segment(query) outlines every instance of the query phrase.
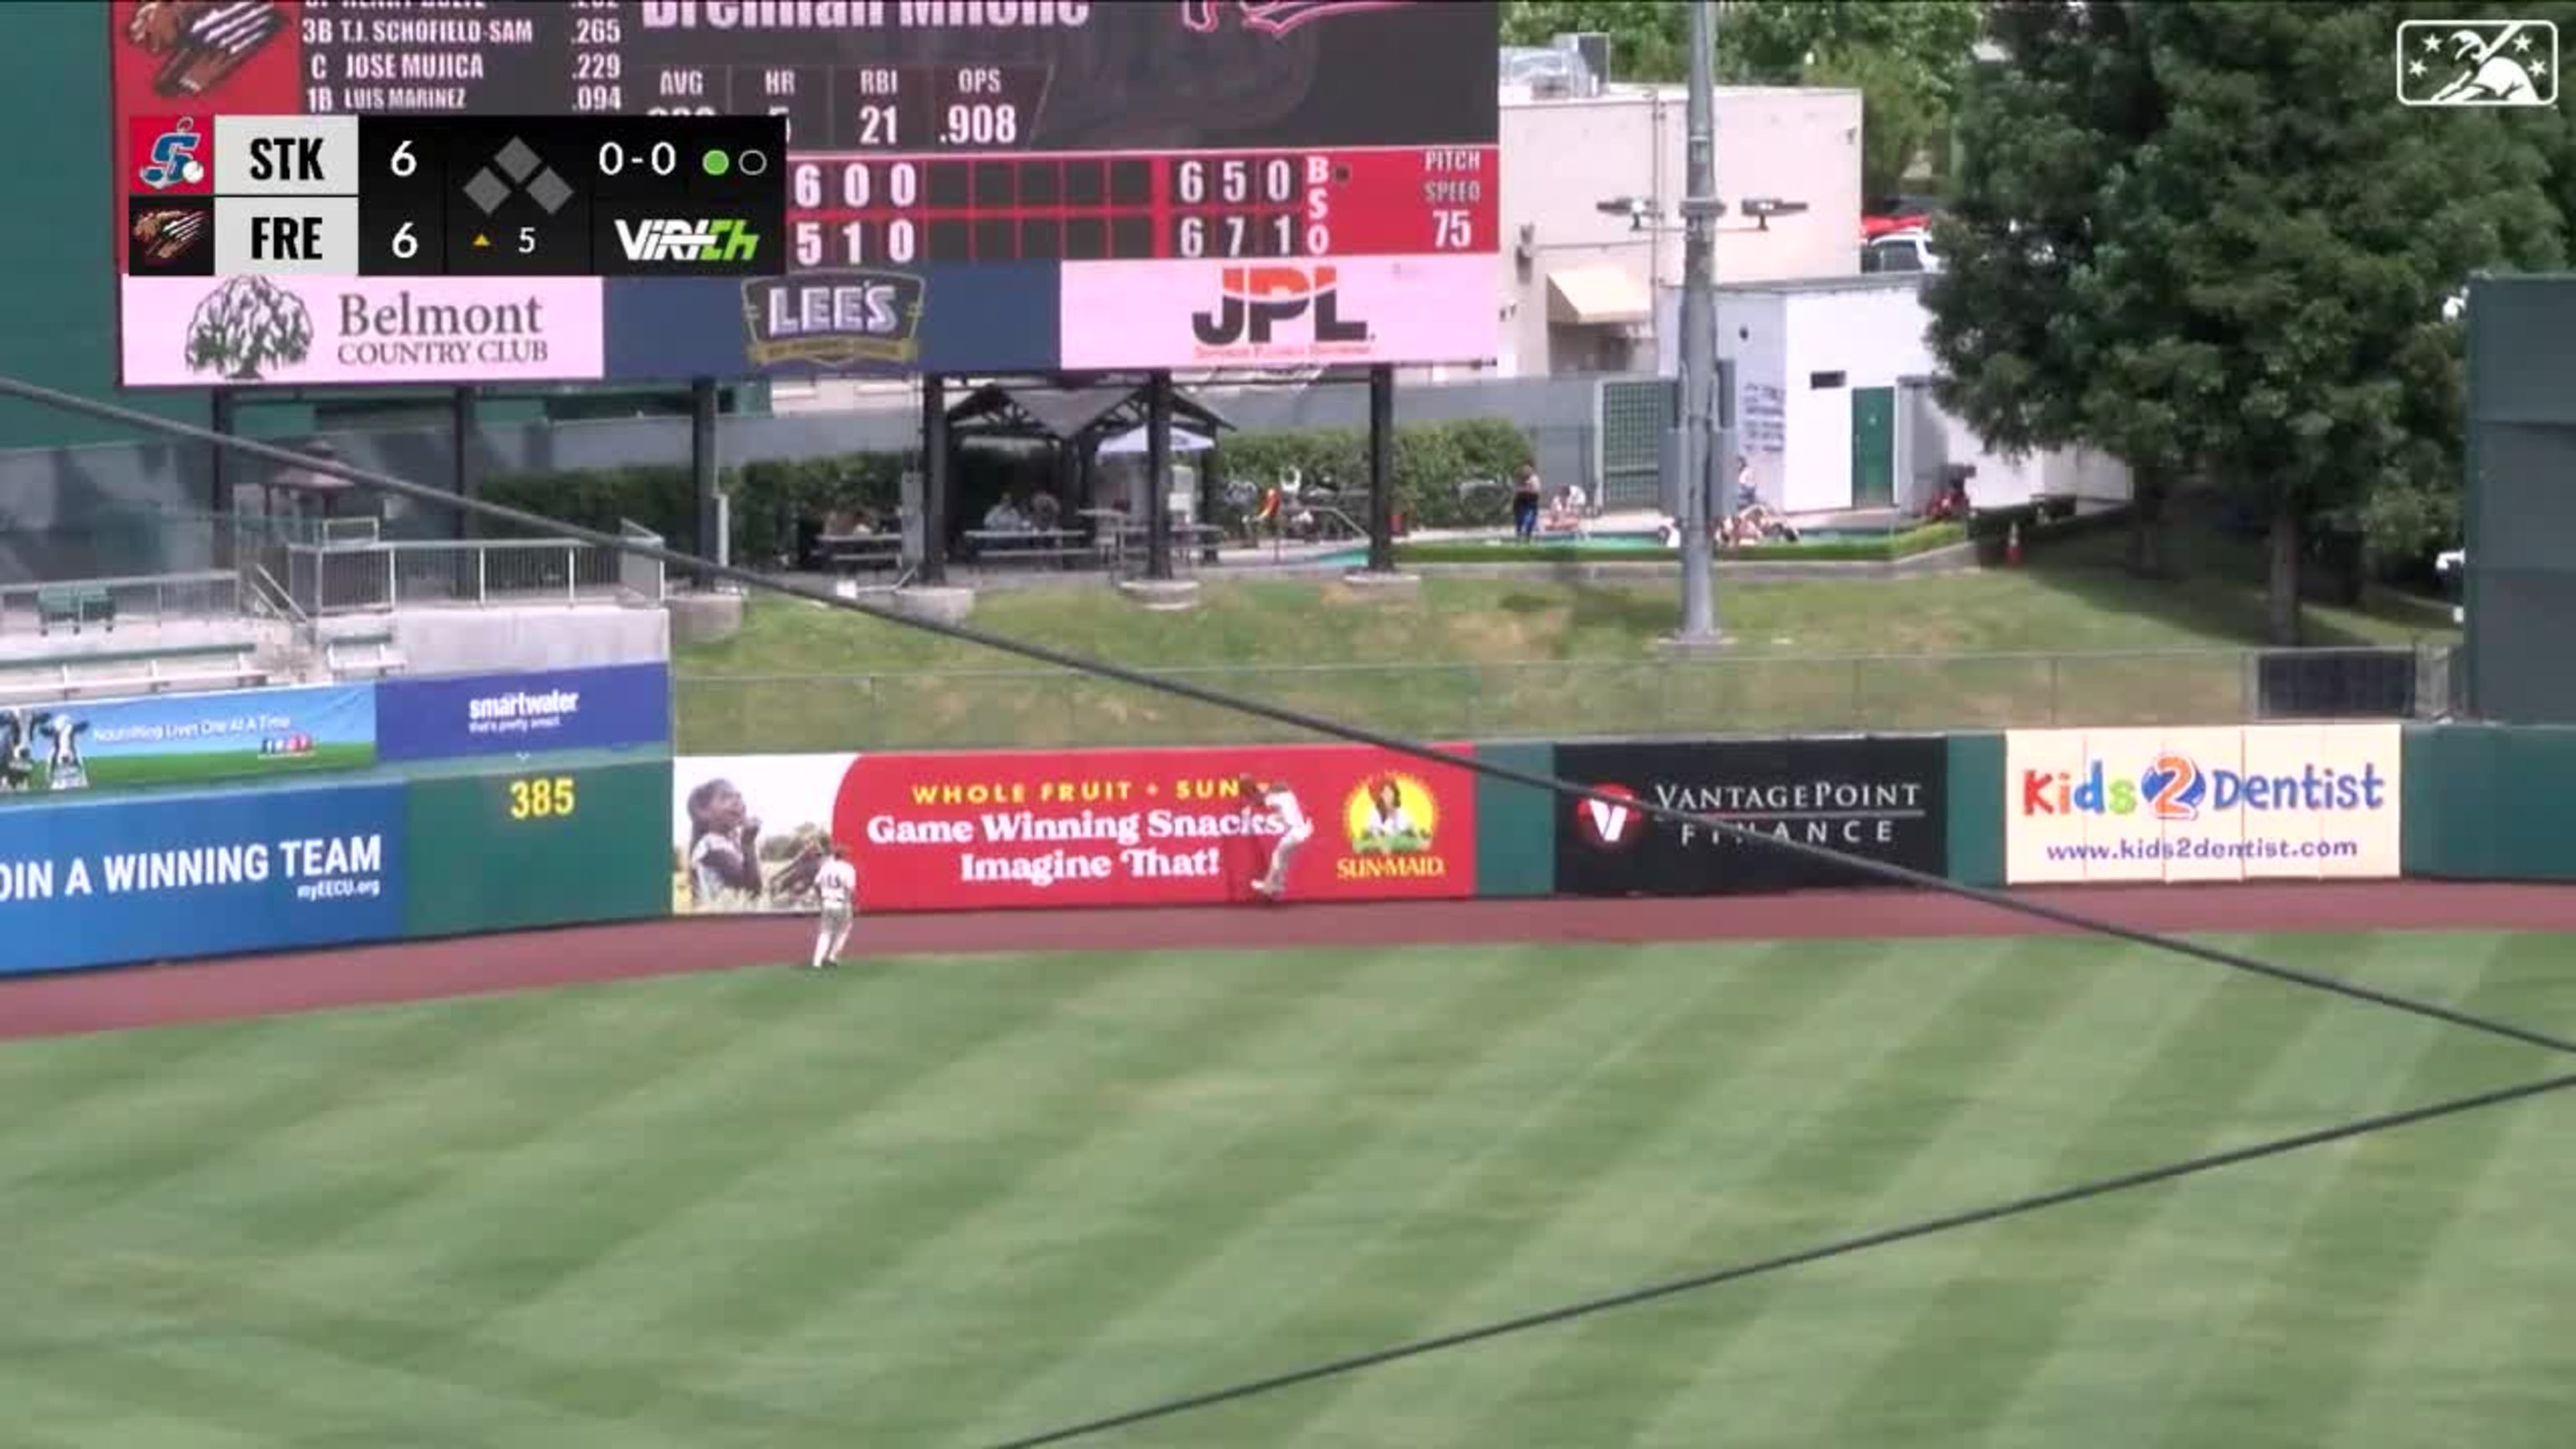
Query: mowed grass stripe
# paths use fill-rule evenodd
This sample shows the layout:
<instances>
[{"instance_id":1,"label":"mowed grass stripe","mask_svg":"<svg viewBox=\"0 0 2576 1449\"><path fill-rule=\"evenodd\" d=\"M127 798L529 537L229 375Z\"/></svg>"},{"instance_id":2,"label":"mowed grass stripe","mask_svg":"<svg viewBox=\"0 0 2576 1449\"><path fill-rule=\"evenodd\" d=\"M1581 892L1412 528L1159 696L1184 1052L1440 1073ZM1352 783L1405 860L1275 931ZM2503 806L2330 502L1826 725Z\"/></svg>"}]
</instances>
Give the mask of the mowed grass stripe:
<instances>
[{"instance_id":1,"label":"mowed grass stripe","mask_svg":"<svg viewBox=\"0 0 2576 1449\"><path fill-rule=\"evenodd\" d=\"M2456 1209L2432 1240L2432 1256L2364 1350L2359 1381L2344 1403L2330 1443L2406 1445L2474 1443L2485 1449L2557 1449L2576 1410L2576 1373L2569 1372L2566 1305L2576 1301L2576 1255L2567 1251L2564 1206L2576 1196L2576 1159L2564 1147L2576 1124L2576 1101L2553 1096L2500 1110L2496 1143L2478 1170L2450 1179ZM2425 1180L2444 1181L2459 1142L2430 1127L2412 1151L2366 1162L2362 1191L2411 1195ZM2526 982L2567 971L2566 940L2526 937L2509 940L2488 980L2502 985L2489 999L2523 997Z\"/></svg>"},{"instance_id":2,"label":"mowed grass stripe","mask_svg":"<svg viewBox=\"0 0 2576 1449\"><path fill-rule=\"evenodd\" d=\"M166 1090L186 1081L212 1055L238 1047L244 1037L257 1035L263 1022L185 1025L57 1038L37 1038L0 1041L0 1101L11 1104L12 1111L0 1117L0 1171L14 1159L13 1143L22 1133L61 1129L55 1110L75 1103L100 1111L114 1106L108 1099L116 1092ZM135 990L152 990L148 975L135 981Z\"/></svg>"},{"instance_id":3,"label":"mowed grass stripe","mask_svg":"<svg viewBox=\"0 0 2576 1449\"><path fill-rule=\"evenodd\" d=\"M1733 1098L1701 1094L1711 1119L1699 1129L1700 1161L1677 1163L1673 1180L1645 1191L1636 1211L1644 1220L1633 1261L1584 1296L1680 1277L1784 1247L1796 1223L1766 1187L1789 1162L1811 1162L1814 1140L1888 1108L1887 1083L1919 1081L1927 1064L1954 1054L1957 1034L1973 1023L2047 1016L2081 984L2018 968L2010 948L1987 942L1843 944L1884 958L1803 1040L1751 1039L1732 1045L1759 1052L1762 1067L1744 1077L1747 1090ZM1411 1430L1465 1440L1503 1424L1517 1439L1566 1406L1569 1384L1595 1381L1615 1387L1583 1406L1581 1443L1624 1443L1623 1414L1640 1418L1687 1380L1708 1340L1683 1348L1633 1326L1664 1321L1667 1307L1647 1305L1590 1318L1470 1350L1497 1370L1466 1360L1414 1366L1409 1375L1420 1389L1457 1377L1450 1400L1487 1391L1489 1403L1471 1427L1421 1414ZM1758 1284L1712 1290L1731 1304Z\"/></svg>"},{"instance_id":4,"label":"mowed grass stripe","mask_svg":"<svg viewBox=\"0 0 2576 1449\"><path fill-rule=\"evenodd\" d=\"M1032 1176L1119 1129L1126 1117L1107 1098L1184 1078L1247 1039L1348 1006L1342 986L1372 959L1364 952L1297 960L1243 956L1158 956L1125 994L1090 997L1037 1020L977 1061L905 1083L844 1114L834 1133L807 1156L779 1161L745 1195L763 1230L709 1246L731 1254L726 1271L678 1295L647 1300L655 1330L724 1346L709 1374L750 1391L824 1401L842 1377L868 1368L853 1344L906 1319L920 1305L896 1303L897 1318L852 1322L838 1316L851 1292L890 1279L920 1248L986 1214L1020 1208L1046 1214L1054 1205L1020 1199Z\"/></svg>"},{"instance_id":5,"label":"mowed grass stripe","mask_svg":"<svg viewBox=\"0 0 2576 1449\"><path fill-rule=\"evenodd\" d=\"M1335 1279L1350 1245L1418 1206L1424 1176L1507 1135L1521 1103L1648 1028L1667 1002L1727 968L1615 957L1592 969L1570 969L1552 946L1439 953L1444 970L1499 958L1509 969L1453 1017L1442 1011L1417 1020L1388 1050L1348 1065L1317 1086L1330 1101L1253 1099L1234 1109L1281 1120L1147 1201L1126 1232L1086 1240L1080 1280L1029 1283L1006 1352L960 1366L959 1438L979 1442L1099 1408L1110 1391L1137 1396L1180 1391L1197 1356L1298 1294Z\"/></svg>"},{"instance_id":6,"label":"mowed grass stripe","mask_svg":"<svg viewBox=\"0 0 2576 1449\"><path fill-rule=\"evenodd\" d=\"M23 1365L0 1360L0 1403L7 1404L7 1416L0 1419L0 1449L237 1449L276 1449L277 1441L268 1435L240 1433L195 1417L170 1417L121 1399L101 1399L74 1391Z\"/></svg>"},{"instance_id":7,"label":"mowed grass stripe","mask_svg":"<svg viewBox=\"0 0 2576 1449\"><path fill-rule=\"evenodd\" d=\"M1994 1024L1983 1063L1890 1084L1877 1098L1882 1121L1864 1131L1897 1133L1904 1151L1823 1131L1813 1138L1816 1160L1848 1164L1871 1179L1859 1189L1790 1166L1766 1176L1756 1194L1821 1208L1781 1249L1876 1229L2058 1186L2050 1167L2114 1108L2116 1098L2207 1005L2240 984L2214 972L2171 969L2171 963L2085 942L2025 938L2004 947L2012 971L2051 982L2054 995ZM1698 1351L1671 1354L1653 1388L1606 1394L1636 1444L1703 1442L1717 1432L1812 1432L1853 1387L1853 1372L1895 1351L1918 1324L1904 1312L1968 1269L1982 1245L1961 1234L1920 1240L1738 1286L1751 1291L1742 1303L1676 1304L1663 1317L1674 1344ZM1856 1304L1854 1313L1819 1313L1819 1305ZM1884 1154L1898 1161L1872 1170L1871 1157Z\"/></svg>"},{"instance_id":8,"label":"mowed grass stripe","mask_svg":"<svg viewBox=\"0 0 2576 1449\"><path fill-rule=\"evenodd\" d=\"M1080 1310L1121 1273L1112 1260L1151 1253L1154 1244L1216 1236L1255 1206L1240 1168L1262 1155L1307 1156L1358 1119L1338 1093L1347 1076L1419 1055L1428 1041L1472 1035L1487 997L1508 991L1515 973L1540 960L1537 952L1389 961L1358 952L1238 967L1299 977L1302 999L1166 1042L1166 1055L1064 1087L1065 1106L1081 1119L1049 1152L1032 1154L1004 1190L952 1202L942 1222L925 1224L873 1275L834 1275L840 1291L761 1351L745 1367L787 1380L776 1391L829 1403L870 1439L901 1443L958 1419L1084 1331ZM856 1360L834 1341L889 1321L905 1325L901 1337ZM934 1371L948 1388L936 1397L905 1392Z\"/></svg>"},{"instance_id":9,"label":"mowed grass stripe","mask_svg":"<svg viewBox=\"0 0 2576 1449\"><path fill-rule=\"evenodd\" d=\"M1990 1431L1998 1444L2043 1446L2075 1435L2096 1439L2115 1424L2120 1444L2150 1444L2209 1367L2226 1353L2226 1326L2242 1313L2307 1216L2337 1188L2332 1158L2353 1148L2329 1145L2273 1163L2251 1164L2032 1221L2031 1232L2076 1232L2091 1216L2151 1206L2153 1213L2102 1266L2089 1291L2058 1303L2053 1341L2010 1401L1990 1414ZM2402 1018L2357 1005L2327 1011L2234 1111L2203 1115L2192 1151L2221 1150L2431 1099L2411 1092L2405 1071L2444 1041L2468 1040L2483 1051L2495 1074L2487 1084L2517 1079L2516 1064L2539 1054L2487 1042L2437 1023ZM2277 959L2363 974L2376 950L2394 954L2412 949L2405 942L2343 942L2326 951L2288 937L2252 944ZM2247 1050L2257 1023L2231 1023L2212 1039L2222 1049ZM2262 1433L2259 1416L2234 1431Z\"/></svg>"},{"instance_id":10,"label":"mowed grass stripe","mask_svg":"<svg viewBox=\"0 0 2576 1449\"><path fill-rule=\"evenodd\" d=\"M1934 1058L1944 1055L1960 1022L1991 1021L2014 1001L2026 1008L2042 996L2053 1004L2063 989L2010 970L2002 956L1979 950L1952 959L1955 970L1923 969L1901 943L1835 943L1846 959L1880 961L1886 999L1855 1016L1814 1022L1812 1029L1840 1037L1843 1065L1826 1077L1832 1103L1810 1121L1828 1121L1897 1080L1915 1081ZM1416 1363L1318 1388L1313 1397L1284 1407L1281 1414L1301 1421L1293 1435L1282 1424L1281 1443L1320 1444L1355 1442L1386 1432L1435 1434L1481 1400L1491 1406L1525 1383L1486 1377L1480 1365L1498 1361L1489 1355ZM1419 1293L1418 1302L1383 1338L1407 1338L1548 1306L1551 1301L1612 1291L1707 1265L1708 1260L1678 1263L1673 1236L1628 1254L1619 1271L1579 1284L1520 1283L1499 1291L1464 1263ZM1735 1152L1640 1187L1647 1200L1680 1201L1687 1221L1699 1222L1758 1166ZM1778 1078L1747 1080L1745 1091L1720 1110L1764 1120L1786 1140L1790 1156L1808 1134L1782 1121L1825 1083ZM1695 1096L1675 1086L1695 1076L1686 1069L1637 1078L1628 1095L1668 1113ZM1483 1420L1517 1434L1531 1431L1526 1399L1517 1411L1489 1411ZM1693 1034L1724 1052L1750 1045L1742 1036L1704 1029ZM1775 956L1774 969L1797 970L1816 945ZM1552 1151L1531 1161L1497 1165L1495 1172L1542 1170ZM1562 1337L1526 1346L1535 1356L1566 1349ZM1447 1384L1456 1391L1438 1410L1428 1409ZM1554 1335L1580 1334L1590 1323L1542 1331ZM1748 1243L1711 1257L1741 1256Z\"/></svg>"},{"instance_id":11,"label":"mowed grass stripe","mask_svg":"<svg viewBox=\"0 0 2576 1449\"><path fill-rule=\"evenodd\" d=\"M390 1395L381 1406L388 1421L405 1421L405 1404L451 1400L455 1384L518 1398L532 1417L568 1414L612 1422L644 1410L667 1422L731 1425L771 1432L783 1421L773 1409L693 1393L630 1368L582 1341L505 1349L483 1337L490 1314L507 1307L514 1289L560 1270L560 1259L531 1255L528 1240L617 1203L614 1171L566 1190L538 1179L564 1165L564 1155L550 1137L591 1109L645 1092L695 1060L778 1063L773 1032L746 1031L735 1014L705 1010L701 993L623 987L582 995L588 1008L565 1021L565 996L520 999L523 1009L543 1014L578 1040L618 1043L619 1054L587 1053L586 1071L559 1085L579 1090L519 1098L512 1130L490 1141L478 1185L518 1168L513 1185L446 1219L404 1213L390 1229L370 1233L370 1253L299 1253L265 1273L241 1273L229 1289L237 1320L266 1326L267 1339L236 1358L241 1372L269 1380L268 1391L291 1403L294 1383L311 1375L354 1377L369 1369L413 1379L420 1386L408 1400ZM422 1270L422 1262L462 1243L481 1245L467 1259L486 1281L469 1287L473 1272ZM1007 1019L988 1010L957 1015L973 1031L995 1030ZM832 1023L807 1015L782 1017L823 1039ZM601 1020L602 1009L654 1006L637 1019ZM813 983L781 973L778 986L800 993Z\"/></svg>"},{"instance_id":12,"label":"mowed grass stripe","mask_svg":"<svg viewBox=\"0 0 2576 1449\"><path fill-rule=\"evenodd\" d=\"M338 1247L362 1222L346 1216L308 1222L304 1248L257 1255L190 1254L188 1266L231 1348L192 1379L175 1360L193 1353L194 1338L151 1344L124 1373L161 1368L156 1387L206 1402L269 1403L280 1425L373 1411L386 1423L418 1422L428 1404L480 1396L513 1400L521 1417L623 1415L640 1402L631 1384L602 1392L591 1385L617 1370L594 1356L496 1352L472 1336L474 1328L508 1298L465 1293L448 1275L422 1270L422 1245L442 1237L401 1231L418 1220L399 1215L393 1231L374 1230L356 1251ZM519 1100L515 1129L492 1144L491 1163L523 1162L561 1117L644 1091L662 1068L722 1056L747 1036L719 1015L688 1012L693 993L628 987L519 998L509 1003L575 1038L654 1045L653 1065L625 1059L617 1072L603 1070L604 1054L591 1054L587 1072L567 1084L581 1090ZM565 1215L558 1208L580 1196L559 1193L493 1205L459 1224L497 1238ZM780 1421L767 1409L676 1396L656 1389L643 1403L767 1431ZM477 1008L417 1008L423 1029L442 1036L465 1027L489 1033L490 1003ZM377 1381L363 1396L340 1387L372 1380L408 1382L408 1395Z\"/></svg>"},{"instance_id":13,"label":"mowed grass stripe","mask_svg":"<svg viewBox=\"0 0 2576 1449\"><path fill-rule=\"evenodd\" d=\"M1673 1234L1702 1215L1706 1198L1778 1140L1770 1130L1750 1130L1743 1104L1774 1101L1787 1083L1827 1085L1883 1044L1893 1002L1926 1011L1973 980L1969 955L1945 944L1922 954L1874 942L1785 945L1753 958L1742 978L1676 1037L1662 1063L1664 1091L1650 1078L1596 1098L1613 1114L1629 1099L1659 1100L1627 1133L1604 1133L1611 1155L1561 1182L1562 1205L1490 1225L1498 1250L1492 1271L1479 1281L1453 1286L1446 1305L1416 1315L1417 1333L1432 1333L1637 1285L1667 1263ZM1307 1441L1389 1433L1425 1447L1513 1422L1513 1384L1496 1384L1480 1369L1498 1356L1533 1362L1563 1349L1581 1330L1571 1324L1542 1330L1527 1343L1474 1347L1447 1361L1394 1367L1357 1381L1304 1425ZM1553 1167L1541 1164L1532 1177L1550 1179Z\"/></svg>"},{"instance_id":14,"label":"mowed grass stripe","mask_svg":"<svg viewBox=\"0 0 2576 1449\"><path fill-rule=\"evenodd\" d=\"M1889 1317L1912 1314L1913 1328L1893 1352L1852 1366L1843 1399L1818 1428L1830 1442L1995 1442L2071 1324L2100 1297L2114 1268L2145 1253L2181 1220L2185 1189L2159 1188L2127 1193L1970 1231L1955 1240L1968 1256L1952 1279L1929 1293L1861 1268L1842 1297L1860 1301L1879 1296ZM2373 1063L2402 1064L2447 1029L2369 1007L2262 982L2230 981L2203 995L2191 1016L2165 1033L2131 1079L2095 1099L2096 1110L2039 1177L2052 1184L2086 1181L2202 1153L2250 1137L2278 1136L2387 1106L2400 1083L2374 1077ZM2120 969L2140 974L2165 969L2166 964L2130 951ZM2255 956L2283 960L2289 940L2244 943ZM2098 1394L2090 1400L2092 1434L2103 1433ZM2149 1345L2131 1341L2132 1367ZM2059 1422L2053 1433L2075 1434L2077 1425Z\"/></svg>"},{"instance_id":15,"label":"mowed grass stripe","mask_svg":"<svg viewBox=\"0 0 2576 1449\"><path fill-rule=\"evenodd\" d=\"M1559 1010L1524 1012L1515 1028L1482 1036L1433 1076L1415 1073L1350 1081L1347 1089L1367 1105L1372 1128L1353 1147L1270 1202L1157 1298L1134 1304L1085 1347L993 1408L969 1437L981 1442L1113 1408L1111 1388L1137 1400L1207 1388L1228 1378L1261 1372L1246 1353L1274 1342L1281 1325L1356 1287L1375 1302L1378 1290L1359 1270L1377 1247L1446 1209L1458 1234L1511 1230L1511 1218L1584 1193L1584 1181L1561 1162L1525 1179L1526 1191L1499 1202L1456 1202L1446 1185L1497 1160L1525 1158L1533 1104L1584 1086L1586 1071L1631 1051L1665 1064L1692 1051L1692 1023L1705 1028L1716 1009L1789 1037L1820 1016L1866 972L1848 960L1815 960L1805 972L1774 968L1773 959L1789 950L1660 948L1597 953L1594 966L1547 965ZM1640 1124L1606 1123L1603 1134L1621 1138ZM1669 1024L1658 1052L1638 1039Z\"/></svg>"},{"instance_id":16,"label":"mowed grass stripe","mask_svg":"<svg viewBox=\"0 0 2576 1449\"><path fill-rule=\"evenodd\" d=\"M309 1350L518 1395L533 1404L611 1424L643 1417L668 1430L774 1434L786 1425L823 1429L785 1406L705 1388L696 1337L638 1332L612 1286L565 1290L676 1213L729 1189L740 1171L844 1121L848 1107L992 1057L1019 1031L1090 994L1142 1011L1164 985L1140 986L1141 962L1115 958L1072 969L999 978L946 962L975 980L980 1004L927 1017L910 1033L885 1030L878 1076L847 1071L855 1018L845 1014L856 997L893 983L776 971L765 983L801 1005L704 1060L685 1055L674 1069L569 1120L541 1122L523 1144L437 1194L435 1222L453 1227L421 1236L422 1277L483 1310L466 1324L426 1317L351 1326L298 1341ZM701 1264L635 1259L632 1270L686 1275ZM576 1297L589 1300L587 1316L553 1306ZM708 1012L707 1029L727 1035L727 1014ZM826 1098L812 1090L821 1081L850 1084ZM532 1300L549 1304L545 1315L528 1314ZM354 1350L342 1344L350 1334L366 1335Z\"/></svg>"},{"instance_id":17,"label":"mowed grass stripe","mask_svg":"<svg viewBox=\"0 0 2576 1449\"><path fill-rule=\"evenodd\" d=\"M440 1063L473 1046L472 1032L439 1018L376 1010L317 1019L301 1034L276 1021L206 1029L221 1041L182 1070L164 1073L138 1062L137 1078L79 1098L46 1100L41 1111L7 1114L18 1126L0 1149L12 1185L64 1194L62 1208L93 1222L123 1198L139 1197L146 1211L174 1200L160 1192L209 1161L329 1108L348 1094L353 1071L403 1078L415 1070L434 1075Z\"/></svg>"},{"instance_id":18,"label":"mowed grass stripe","mask_svg":"<svg viewBox=\"0 0 2576 1449\"><path fill-rule=\"evenodd\" d=\"M2266 1271L2248 1278L2257 1291L2242 1314L2210 1335L2226 1352L2206 1356L2198 1390L2178 1406L2160 1443L2179 1446L2215 1443L2258 1411L2264 1431L2288 1443L2328 1443L2343 1405L2355 1395L2377 1340L2428 1269L2447 1230L2473 1199L2466 1188L2488 1169L2516 1113L2552 1111L2552 1103L2519 1104L2323 1150L2308 1164L2320 1179L2311 1205ZM2418 1102L2567 1069L2562 1059L2501 1048L2467 1032L2432 1037L2391 1095L2397 1101ZM2459 963L2479 986L2515 948L2500 938L2482 956ZM2486 1442L2482 1426L2465 1426L2458 1442ZM2463 1002L2471 1011L2485 1008L2484 990L2471 989ZM2379 1066L2396 1082L2393 1062Z\"/></svg>"}]
</instances>

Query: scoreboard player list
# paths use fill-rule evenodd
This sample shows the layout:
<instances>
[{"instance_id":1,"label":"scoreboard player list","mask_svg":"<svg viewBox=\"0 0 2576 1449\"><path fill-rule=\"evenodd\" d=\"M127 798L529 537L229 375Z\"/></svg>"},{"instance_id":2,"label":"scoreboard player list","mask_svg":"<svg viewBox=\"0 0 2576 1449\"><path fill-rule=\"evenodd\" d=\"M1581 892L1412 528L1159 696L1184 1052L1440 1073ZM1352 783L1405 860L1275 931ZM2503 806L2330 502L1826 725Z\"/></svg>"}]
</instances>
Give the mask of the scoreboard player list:
<instances>
[{"instance_id":1,"label":"scoreboard player list","mask_svg":"<svg viewBox=\"0 0 2576 1449\"><path fill-rule=\"evenodd\" d=\"M764 276L783 271L789 248L784 122L778 117L479 117L219 115L204 122L180 115L138 118L129 131L127 273L137 275L524 276Z\"/></svg>"}]
</instances>

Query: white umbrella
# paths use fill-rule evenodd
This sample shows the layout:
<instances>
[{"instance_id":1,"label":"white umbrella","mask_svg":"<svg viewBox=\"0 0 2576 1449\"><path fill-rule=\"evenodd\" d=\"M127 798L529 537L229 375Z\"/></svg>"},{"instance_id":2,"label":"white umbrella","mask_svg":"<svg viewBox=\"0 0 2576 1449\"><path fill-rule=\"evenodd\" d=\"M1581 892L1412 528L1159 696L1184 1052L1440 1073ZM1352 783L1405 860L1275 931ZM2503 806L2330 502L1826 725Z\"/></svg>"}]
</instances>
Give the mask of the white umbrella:
<instances>
[{"instance_id":1,"label":"white umbrella","mask_svg":"<svg viewBox=\"0 0 2576 1449\"><path fill-rule=\"evenodd\" d=\"M1101 444L1098 451L1102 456L1141 454L1148 452L1148 428L1139 426L1109 439ZM1170 432L1170 450L1176 454L1206 451L1214 445L1208 437L1175 426Z\"/></svg>"}]
</instances>

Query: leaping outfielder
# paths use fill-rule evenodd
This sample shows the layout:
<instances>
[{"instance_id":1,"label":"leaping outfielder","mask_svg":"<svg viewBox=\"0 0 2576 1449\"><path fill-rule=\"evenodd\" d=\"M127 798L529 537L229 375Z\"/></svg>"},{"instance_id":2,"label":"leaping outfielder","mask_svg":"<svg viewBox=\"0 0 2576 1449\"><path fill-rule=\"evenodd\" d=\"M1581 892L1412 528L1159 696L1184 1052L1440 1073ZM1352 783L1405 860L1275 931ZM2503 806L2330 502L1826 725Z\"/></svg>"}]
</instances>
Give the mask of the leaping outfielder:
<instances>
[{"instance_id":1,"label":"leaping outfielder","mask_svg":"<svg viewBox=\"0 0 2576 1449\"><path fill-rule=\"evenodd\" d=\"M1276 902L1282 896L1296 852L1312 837L1315 829L1293 791L1284 783L1263 781L1248 775L1238 778L1238 786L1248 800L1256 801L1278 833L1265 874L1251 884L1255 892Z\"/></svg>"}]
</instances>

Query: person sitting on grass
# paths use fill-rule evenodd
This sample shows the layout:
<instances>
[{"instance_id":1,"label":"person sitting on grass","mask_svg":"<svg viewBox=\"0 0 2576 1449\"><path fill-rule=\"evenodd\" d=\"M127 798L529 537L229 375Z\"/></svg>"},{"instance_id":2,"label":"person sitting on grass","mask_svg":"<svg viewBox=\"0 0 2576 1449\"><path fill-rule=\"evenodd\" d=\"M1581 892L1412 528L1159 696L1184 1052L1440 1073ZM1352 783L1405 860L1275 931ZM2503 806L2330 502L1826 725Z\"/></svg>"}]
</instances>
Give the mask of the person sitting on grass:
<instances>
[{"instance_id":1,"label":"person sitting on grass","mask_svg":"<svg viewBox=\"0 0 2576 1449\"><path fill-rule=\"evenodd\" d=\"M1588 498L1579 485L1569 485L1553 502L1542 525L1543 531L1554 534L1569 534L1579 537L1588 533L1589 523L1586 513Z\"/></svg>"}]
</instances>

